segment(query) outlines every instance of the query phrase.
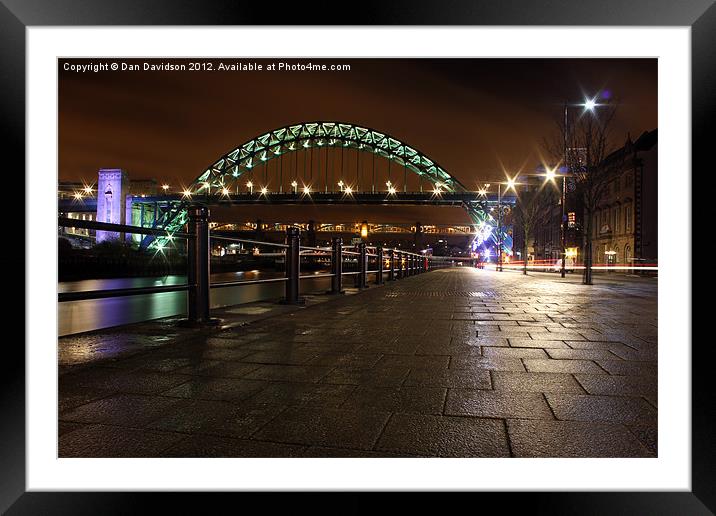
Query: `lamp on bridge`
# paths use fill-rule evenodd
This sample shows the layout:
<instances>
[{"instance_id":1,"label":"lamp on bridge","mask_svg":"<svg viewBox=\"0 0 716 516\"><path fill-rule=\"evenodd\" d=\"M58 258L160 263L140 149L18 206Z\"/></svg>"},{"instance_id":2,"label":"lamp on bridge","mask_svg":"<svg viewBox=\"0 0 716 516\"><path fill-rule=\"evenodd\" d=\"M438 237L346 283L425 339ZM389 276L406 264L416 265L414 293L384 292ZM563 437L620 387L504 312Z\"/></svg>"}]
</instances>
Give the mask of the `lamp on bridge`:
<instances>
[{"instance_id":1,"label":"lamp on bridge","mask_svg":"<svg viewBox=\"0 0 716 516\"><path fill-rule=\"evenodd\" d=\"M343 188L344 184L342 180L341 179L338 183L338 185L340 189L341 192L343 192Z\"/></svg>"},{"instance_id":2,"label":"lamp on bridge","mask_svg":"<svg viewBox=\"0 0 716 516\"><path fill-rule=\"evenodd\" d=\"M291 185L293 189L293 193L296 194L297 192L297 188L298 184L296 180L292 181Z\"/></svg>"},{"instance_id":3,"label":"lamp on bridge","mask_svg":"<svg viewBox=\"0 0 716 516\"><path fill-rule=\"evenodd\" d=\"M246 184L247 188L249 188L249 191L251 195L253 192L253 185L252 181L248 181Z\"/></svg>"},{"instance_id":4,"label":"lamp on bridge","mask_svg":"<svg viewBox=\"0 0 716 516\"><path fill-rule=\"evenodd\" d=\"M367 221L363 221L360 228L360 235L362 239L367 239L368 237L368 226Z\"/></svg>"}]
</instances>

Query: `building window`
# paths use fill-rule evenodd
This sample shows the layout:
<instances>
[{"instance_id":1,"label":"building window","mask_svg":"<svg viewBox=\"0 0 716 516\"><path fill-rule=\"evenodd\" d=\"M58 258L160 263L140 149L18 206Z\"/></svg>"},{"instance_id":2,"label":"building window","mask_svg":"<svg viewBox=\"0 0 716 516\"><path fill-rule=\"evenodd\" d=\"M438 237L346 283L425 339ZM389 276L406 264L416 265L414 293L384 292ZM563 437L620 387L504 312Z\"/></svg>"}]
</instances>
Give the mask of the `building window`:
<instances>
[{"instance_id":1,"label":"building window","mask_svg":"<svg viewBox=\"0 0 716 516\"><path fill-rule=\"evenodd\" d=\"M612 220L611 227L612 231L614 234L618 233L618 208L614 207L612 211Z\"/></svg>"},{"instance_id":2,"label":"building window","mask_svg":"<svg viewBox=\"0 0 716 516\"><path fill-rule=\"evenodd\" d=\"M621 209L618 205L615 209L615 216L614 233L616 234L620 233L621 227Z\"/></svg>"},{"instance_id":3,"label":"building window","mask_svg":"<svg viewBox=\"0 0 716 516\"><path fill-rule=\"evenodd\" d=\"M632 229L632 206L628 204L625 208L625 228L626 232L630 232Z\"/></svg>"},{"instance_id":4,"label":"building window","mask_svg":"<svg viewBox=\"0 0 716 516\"><path fill-rule=\"evenodd\" d=\"M633 177L631 171L630 171L625 174L624 182L625 184L625 188L632 186L633 182Z\"/></svg>"}]
</instances>

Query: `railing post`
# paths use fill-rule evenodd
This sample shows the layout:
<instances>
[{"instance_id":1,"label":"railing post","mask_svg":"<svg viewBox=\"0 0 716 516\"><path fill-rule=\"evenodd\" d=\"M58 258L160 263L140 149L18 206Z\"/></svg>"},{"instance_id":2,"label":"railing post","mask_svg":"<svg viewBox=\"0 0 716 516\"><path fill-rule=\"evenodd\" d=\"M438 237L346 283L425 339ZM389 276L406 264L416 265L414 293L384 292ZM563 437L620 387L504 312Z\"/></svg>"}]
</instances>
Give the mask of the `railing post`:
<instances>
[{"instance_id":1,"label":"railing post","mask_svg":"<svg viewBox=\"0 0 716 516\"><path fill-rule=\"evenodd\" d=\"M359 245L359 277L358 288L363 289L367 288L367 260L366 243L362 241Z\"/></svg>"},{"instance_id":2,"label":"railing post","mask_svg":"<svg viewBox=\"0 0 716 516\"><path fill-rule=\"evenodd\" d=\"M377 263L376 284L379 285L383 284L383 250L382 246L377 246L376 251L377 259Z\"/></svg>"},{"instance_id":3,"label":"railing post","mask_svg":"<svg viewBox=\"0 0 716 516\"><path fill-rule=\"evenodd\" d=\"M189 209L189 232L193 235L188 240L187 258L188 258L187 276L189 288L188 293L188 323L193 324L202 324L210 322L210 288L209 281L210 275L209 242L209 229L208 224L209 212L208 208L201 206L194 206Z\"/></svg>"},{"instance_id":4,"label":"railing post","mask_svg":"<svg viewBox=\"0 0 716 516\"><path fill-rule=\"evenodd\" d=\"M395 253L394 249L390 249L389 252L389 263L388 280L393 282L396 278L395 277Z\"/></svg>"},{"instance_id":5,"label":"railing post","mask_svg":"<svg viewBox=\"0 0 716 516\"><path fill-rule=\"evenodd\" d=\"M341 237L334 237L332 240L332 244L331 271L333 275L331 279L331 294L338 294L343 293L342 284L342 273L343 269L342 246L343 242Z\"/></svg>"},{"instance_id":6,"label":"railing post","mask_svg":"<svg viewBox=\"0 0 716 516\"><path fill-rule=\"evenodd\" d=\"M403 255L402 251L397 253L398 267L398 273L397 278L399 279L403 279L404 277L403 259Z\"/></svg>"},{"instance_id":7,"label":"railing post","mask_svg":"<svg viewBox=\"0 0 716 516\"><path fill-rule=\"evenodd\" d=\"M287 244L285 260L285 273L287 278L285 292L285 302L288 304L295 304L299 303L299 289L300 257L299 251L300 241L300 232L298 228L290 226L287 230L286 244Z\"/></svg>"}]
</instances>

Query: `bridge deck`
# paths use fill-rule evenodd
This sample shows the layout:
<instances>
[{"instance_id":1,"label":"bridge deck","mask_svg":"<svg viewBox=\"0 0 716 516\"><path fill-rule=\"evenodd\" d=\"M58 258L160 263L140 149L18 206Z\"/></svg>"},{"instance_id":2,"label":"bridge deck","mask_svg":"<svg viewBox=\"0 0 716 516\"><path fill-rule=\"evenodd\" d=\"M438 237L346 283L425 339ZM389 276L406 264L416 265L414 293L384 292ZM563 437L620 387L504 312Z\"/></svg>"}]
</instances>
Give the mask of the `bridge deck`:
<instances>
[{"instance_id":1,"label":"bridge deck","mask_svg":"<svg viewBox=\"0 0 716 516\"><path fill-rule=\"evenodd\" d=\"M518 273L456 268L436 271L254 322L246 326L208 332L173 329L159 323L124 328L124 334L135 346L135 354L78 366L61 367L59 456L183 456L382 457L405 456L654 456L656 452L657 376L656 280L644 278L601 279L593 288L585 288L571 274L565 282L545 273L524 277ZM94 347L106 347L106 332L60 339L60 356L81 357Z\"/></svg>"}]
</instances>

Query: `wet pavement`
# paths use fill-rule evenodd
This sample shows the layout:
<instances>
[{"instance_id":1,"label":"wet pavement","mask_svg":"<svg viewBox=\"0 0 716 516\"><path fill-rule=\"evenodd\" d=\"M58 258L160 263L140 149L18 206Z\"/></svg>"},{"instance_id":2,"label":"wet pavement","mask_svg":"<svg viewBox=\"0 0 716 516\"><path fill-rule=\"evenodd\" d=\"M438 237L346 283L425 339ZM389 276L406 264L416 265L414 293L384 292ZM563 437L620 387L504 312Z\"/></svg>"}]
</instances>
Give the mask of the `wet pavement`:
<instances>
[{"instance_id":1,"label":"wet pavement","mask_svg":"<svg viewBox=\"0 0 716 516\"><path fill-rule=\"evenodd\" d=\"M490 271L458 267L435 271L344 296L312 296L302 308L264 302L229 308L216 313L226 322L220 329L192 330L177 327L173 318L63 338L59 342L59 457L654 457L657 452L657 279L619 276L597 277L593 287L582 286L575 275L561 281L556 275Z\"/></svg>"}]
</instances>

